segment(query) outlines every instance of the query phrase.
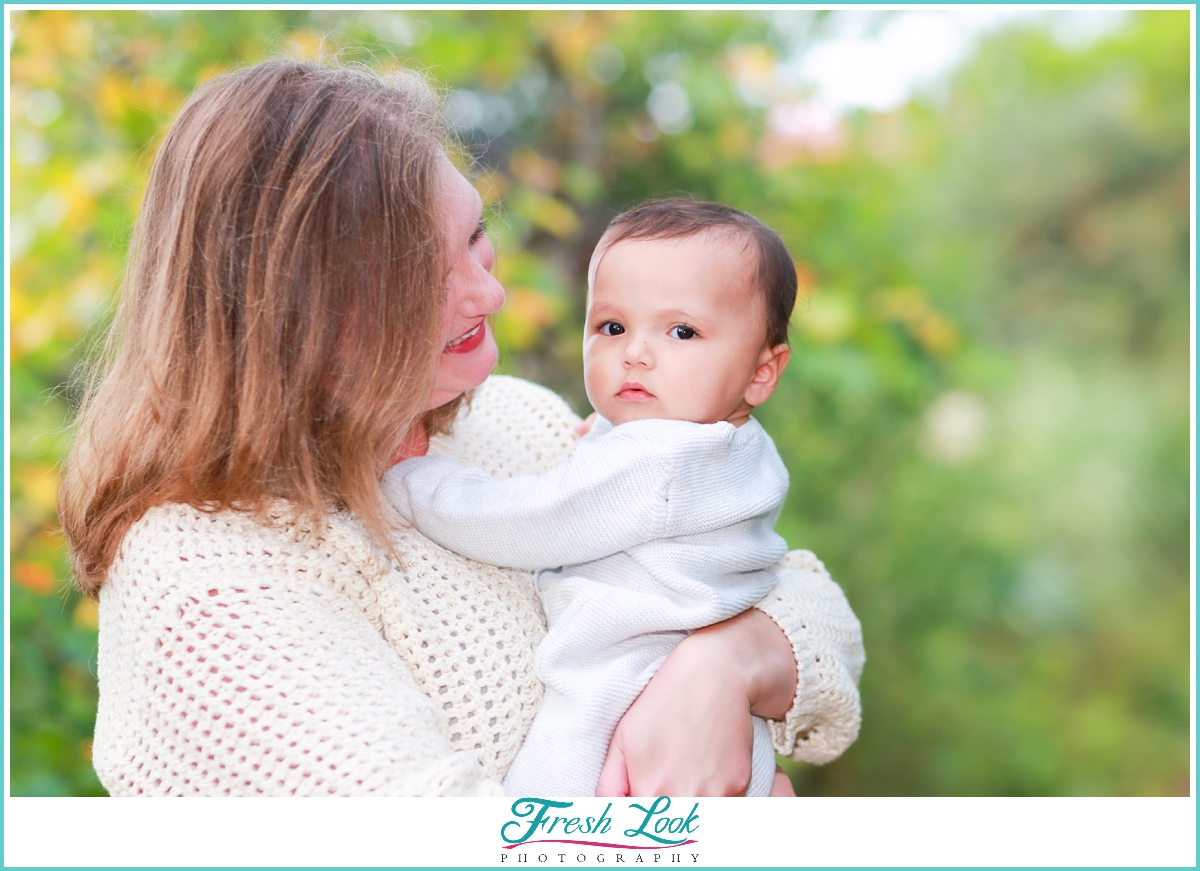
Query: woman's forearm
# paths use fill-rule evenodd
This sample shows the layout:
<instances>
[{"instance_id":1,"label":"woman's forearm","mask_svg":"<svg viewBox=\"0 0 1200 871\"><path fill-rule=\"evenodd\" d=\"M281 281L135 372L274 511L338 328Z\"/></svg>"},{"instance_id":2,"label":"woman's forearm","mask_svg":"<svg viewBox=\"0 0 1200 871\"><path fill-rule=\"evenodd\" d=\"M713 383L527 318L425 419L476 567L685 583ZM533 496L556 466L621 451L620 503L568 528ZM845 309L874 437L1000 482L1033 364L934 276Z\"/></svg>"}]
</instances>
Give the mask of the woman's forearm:
<instances>
[{"instance_id":1,"label":"woman's forearm","mask_svg":"<svg viewBox=\"0 0 1200 871\"><path fill-rule=\"evenodd\" d=\"M698 630L683 643L713 648L707 654L713 662L730 665L740 681L752 714L769 719L783 719L792 705L797 683L797 668L790 641L784 632L768 615L756 609L751 609L730 619Z\"/></svg>"}]
</instances>

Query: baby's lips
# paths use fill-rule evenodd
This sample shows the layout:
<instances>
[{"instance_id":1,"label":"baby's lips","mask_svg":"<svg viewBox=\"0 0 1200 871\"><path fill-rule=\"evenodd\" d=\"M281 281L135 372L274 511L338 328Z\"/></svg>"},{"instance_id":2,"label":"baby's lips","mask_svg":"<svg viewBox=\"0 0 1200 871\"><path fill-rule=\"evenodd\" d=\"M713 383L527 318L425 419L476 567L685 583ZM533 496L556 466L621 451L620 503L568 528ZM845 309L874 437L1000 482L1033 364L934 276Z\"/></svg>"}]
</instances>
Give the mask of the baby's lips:
<instances>
[{"instance_id":1,"label":"baby's lips","mask_svg":"<svg viewBox=\"0 0 1200 871\"><path fill-rule=\"evenodd\" d=\"M628 384L623 386L618 393L618 397L626 400L647 399L654 398L652 394L644 388L639 385L630 385Z\"/></svg>"}]
</instances>

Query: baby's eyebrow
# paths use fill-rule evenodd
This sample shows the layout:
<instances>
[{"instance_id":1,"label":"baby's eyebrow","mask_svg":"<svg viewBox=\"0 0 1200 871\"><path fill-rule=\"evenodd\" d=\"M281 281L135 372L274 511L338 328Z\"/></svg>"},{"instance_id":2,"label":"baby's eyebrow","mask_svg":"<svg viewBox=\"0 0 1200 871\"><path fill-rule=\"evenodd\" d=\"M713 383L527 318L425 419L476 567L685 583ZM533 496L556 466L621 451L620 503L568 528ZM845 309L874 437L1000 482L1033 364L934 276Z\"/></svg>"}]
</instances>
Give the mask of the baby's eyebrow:
<instances>
[{"instance_id":1,"label":"baby's eyebrow","mask_svg":"<svg viewBox=\"0 0 1200 871\"><path fill-rule=\"evenodd\" d=\"M662 312L659 316L666 319L671 319L684 322L691 324L697 324L705 321L708 319L696 315L687 311L676 309Z\"/></svg>"},{"instance_id":2,"label":"baby's eyebrow","mask_svg":"<svg viewBox=\"0 0 1200 871\"><path fill-rule=\"evenodd\" d=\"M587 318L592 319L599 317L612 317L622 314L619 308L606 303L600 303L589 306L587 313Z\"/></svg>"}]
</instances>

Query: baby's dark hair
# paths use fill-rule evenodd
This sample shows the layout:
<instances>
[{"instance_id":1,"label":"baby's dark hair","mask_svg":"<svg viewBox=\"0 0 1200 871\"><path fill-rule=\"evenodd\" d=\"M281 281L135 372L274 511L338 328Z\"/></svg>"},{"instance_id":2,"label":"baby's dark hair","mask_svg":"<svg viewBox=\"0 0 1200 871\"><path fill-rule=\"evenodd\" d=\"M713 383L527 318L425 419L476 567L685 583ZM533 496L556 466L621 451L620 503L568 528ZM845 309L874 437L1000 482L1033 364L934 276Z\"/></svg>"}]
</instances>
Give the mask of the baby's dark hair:
<instances>
[{"instance_id":1,"label":"baby's dark hair","mask_svg":"<svg viewBox=\"0 0 1200 871\"><path fill-rule=\"evenodd\" d=\"M797 276L795 266L780 236L752 215L720 204L683 198L669 198L645 202L619 215L612 220L597 245L589 272L589 285L594 282L596 269L604 252L620 241L677 239L710 232L742 236L757 251L757 283L765 305L766 341L769 346L787 344L789 322L797 294Z\"/></svg>"}]
</instances>

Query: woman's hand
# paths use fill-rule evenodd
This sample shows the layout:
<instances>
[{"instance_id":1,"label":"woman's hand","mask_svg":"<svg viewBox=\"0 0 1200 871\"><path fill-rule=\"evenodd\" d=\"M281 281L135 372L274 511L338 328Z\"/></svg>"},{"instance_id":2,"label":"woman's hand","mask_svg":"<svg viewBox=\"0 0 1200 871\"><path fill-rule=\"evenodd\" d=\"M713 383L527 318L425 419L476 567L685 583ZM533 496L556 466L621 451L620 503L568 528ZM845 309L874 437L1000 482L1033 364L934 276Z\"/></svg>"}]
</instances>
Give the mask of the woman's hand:
<instances>
[{"instance_id":1,"label":"woman's hand","mask_svg":"<svg viewBox=\"0 0 1200 871\"><path fill-rule=\"evenodd\" d=\"M769 616L753 608L733 618L696 631L677 646L617 726L597 788L597 796L703 795L744 795L751 777L752 727L750 714L780 720L791 706L797 679L796 665L788 638Z\"/></svg>"},{"instance_id":2,"label":"woman's hand","mask_svg":"<svg viewBox=\"0 0 1200 871\"><path fill-rule=\"evenodd\" d=\"M790 779L779 765L777 765L769 797L796 797L795 791Z\"/></svg>"},{"instance_id":3,"label":"woman's hand","mask_svg":"<svg viewBox=\"0 0 1200 871\"><path fill-rule=\"evenodd\" d=\"M576 422L573 426L573 430L576 436L581 438L587 434L593 427L598 416L596 412L593 412L584 419Z\"/></svg>"}]
</instances>

